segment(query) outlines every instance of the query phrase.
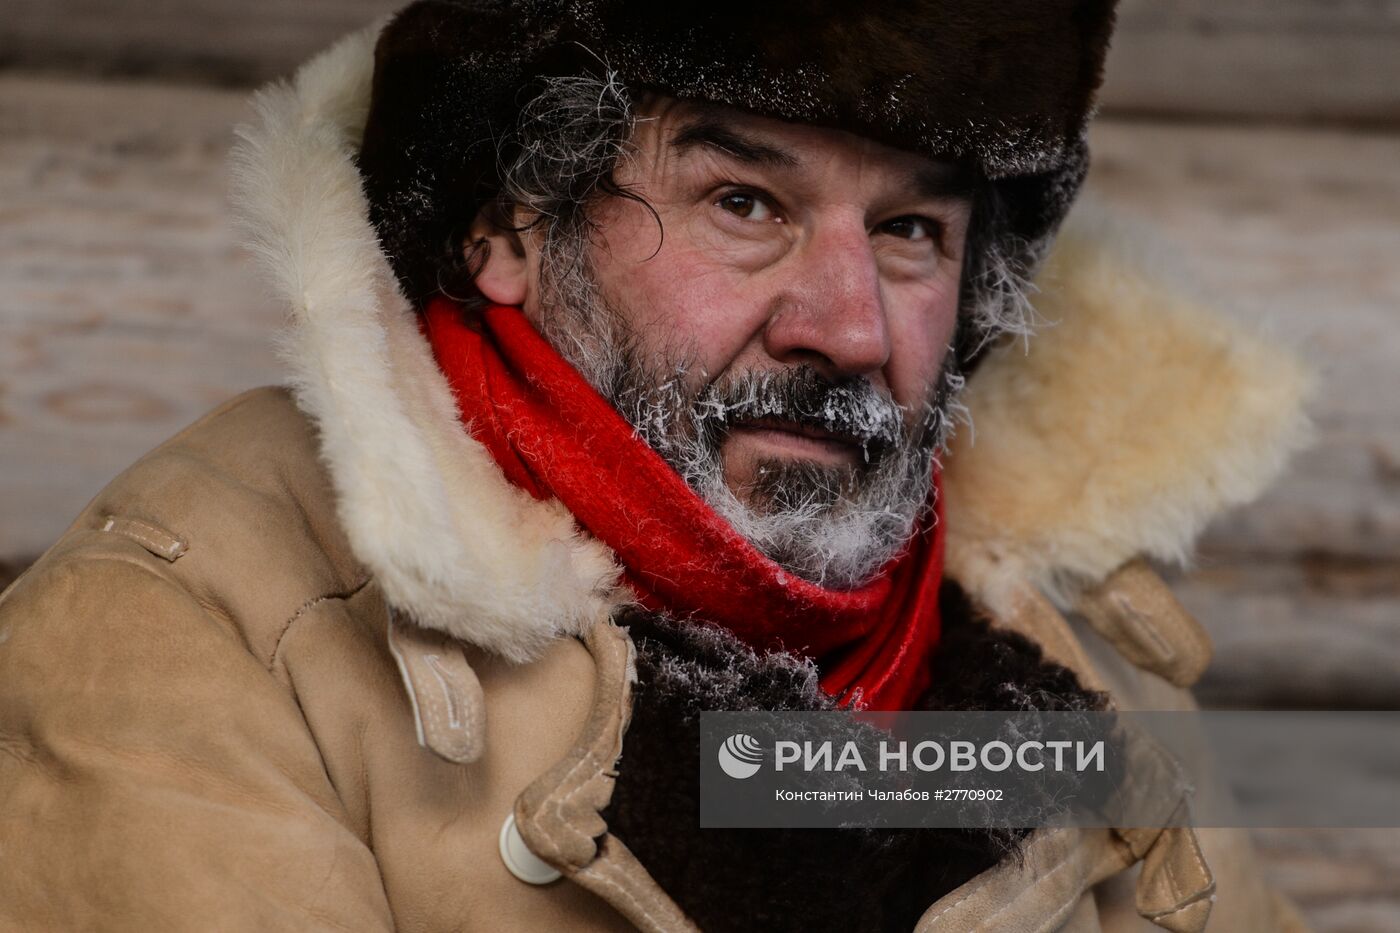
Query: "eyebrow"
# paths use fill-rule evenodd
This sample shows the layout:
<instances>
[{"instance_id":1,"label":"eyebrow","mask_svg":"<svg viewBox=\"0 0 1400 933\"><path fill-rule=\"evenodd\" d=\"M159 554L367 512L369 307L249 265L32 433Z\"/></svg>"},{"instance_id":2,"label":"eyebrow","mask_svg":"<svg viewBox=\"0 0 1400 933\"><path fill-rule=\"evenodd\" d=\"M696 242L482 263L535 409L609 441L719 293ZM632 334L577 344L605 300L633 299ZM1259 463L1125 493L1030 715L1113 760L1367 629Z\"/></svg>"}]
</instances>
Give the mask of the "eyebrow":
<instances>
[{"instance_id":1,"label":"eyebrow","mask_svg":"<svg viewBox=\"0 0 1400 933\"><path fill-rule=\"evenodd\" d=\"M673 138L671 145L677 152L682 154L697 148L707 148L721 152L741 162L768 167L795 168L801 166L801 160L789 151L749 137L711 117L702 116L686 124Z\"/></svg>"},{"instance_id":2,"label":"eyebrow","mask_svg":"<svg viewBox=\"0 0 1400 933\"><path fill-rule=\"evenodd\" d=\"M792 152L746 135L714 117L703 115L693 119L677 132L671 142L672 148L681 155L698 148L705 148L720 152L743 163L772 168L799 168L803 161ZM907 187L919 197L934 200L972 200L975 189L974 174L964 162L931 162L910 171L906 180Z\"/></svg>"}]
</instances>

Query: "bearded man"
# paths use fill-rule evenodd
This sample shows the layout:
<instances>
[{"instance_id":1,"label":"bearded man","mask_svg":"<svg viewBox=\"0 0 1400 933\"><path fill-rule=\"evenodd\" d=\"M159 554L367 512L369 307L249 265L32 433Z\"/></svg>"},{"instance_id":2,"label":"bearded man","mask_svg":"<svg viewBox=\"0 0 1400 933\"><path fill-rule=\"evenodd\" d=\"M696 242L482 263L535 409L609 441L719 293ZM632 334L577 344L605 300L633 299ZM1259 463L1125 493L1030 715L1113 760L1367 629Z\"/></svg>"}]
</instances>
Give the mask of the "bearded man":
<instances>
[{"instance_id":1,"label":"bearded man","mask_svg":"<svg viewBox=\"0 0 1400 933\"><path fill-rule=\"evenodd\" d=\"M701 710L1193 708L1189 689L1210 658L1210 642L1141 558L1180 559L1205 520L1267 484L1301 431L1299 366L1132 270L1117 250L1080 233L1049 247L1086 173L1085 130L1112 23L1109 0L982 4L937 0L893 5L427 1L334 48L264 95L236 156L243 221L293 319L282 345L292 386L242 394L151 453L106 488L0 604L0 918L21 929L952 930L1301 930L1290 906L1263 883L1241 832L1177 827L1016 831L721 831L697 827L695 733Z\"/></svg>"}]
</instances>

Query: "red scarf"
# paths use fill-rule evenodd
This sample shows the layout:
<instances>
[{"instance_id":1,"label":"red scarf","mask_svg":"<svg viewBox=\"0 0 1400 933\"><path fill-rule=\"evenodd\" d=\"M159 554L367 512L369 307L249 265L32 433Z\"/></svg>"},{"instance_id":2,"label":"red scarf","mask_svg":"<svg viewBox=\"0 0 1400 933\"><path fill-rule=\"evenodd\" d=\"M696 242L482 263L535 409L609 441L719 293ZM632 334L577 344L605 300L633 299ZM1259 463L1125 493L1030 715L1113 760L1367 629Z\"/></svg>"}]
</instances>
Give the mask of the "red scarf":
<instances>
[{"instance_id":1,"label":"red scarf","mask_svg":"<svg viewBox=\"0 0 1400 933\"><path fill-rule=\"evenodd\" d=\"M944 542L940 495L935 522L924 524L907 549L870 584L848 591L829 590L789 574L757 550L716 514L590 385L536 331L517 307L493 306L478 314L440 297L426 308L424 327L437 362L453 390L462 420L491 453L509 480L540 499L559 498L583 528L611 548L625 568L625 579L646 607L721 625L758 650L780 648L816 659L825 692L863 708L889 711L910 708L928 686L928 663L940 633L938 593L942 575Z\"/></svg>"}]
</instances>

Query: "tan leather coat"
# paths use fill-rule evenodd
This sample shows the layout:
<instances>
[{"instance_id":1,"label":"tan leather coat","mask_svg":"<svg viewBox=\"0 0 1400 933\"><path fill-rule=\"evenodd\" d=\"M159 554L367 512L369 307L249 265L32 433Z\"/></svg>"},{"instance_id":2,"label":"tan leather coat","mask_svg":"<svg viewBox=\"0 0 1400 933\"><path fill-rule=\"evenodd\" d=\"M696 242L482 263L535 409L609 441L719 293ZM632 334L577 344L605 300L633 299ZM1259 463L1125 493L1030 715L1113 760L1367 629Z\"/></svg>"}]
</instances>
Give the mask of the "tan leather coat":
<instances>
[{"instance_id":1,"label":"tan leather coat","mask_svg":"<svg viewBox=\"0 0 1400 933\"><path fill-rule=\"evenodd\" d=\"M285 343L293 389L261 389L233 399L135 464L98 496L45 556L0 597L0 929L684 930L691 923L603 822L631 706L632 643L610 619L621 598L612 554L579 532L566 510L516 492L464 430L367 223L353 162L371 66L372 31L349 39L264 96L238 156L241 211L293 318ZM969 387L977 444L961 439L946 461L950 573L1003 625L1023 632L1125 708L1190 708L1190 687L1210 658L1210 642L1140 558L1179 558L1207 519L1268 483L1299 436L1305 378L1294 362L1145 278L1091 235L1070 232L1042 279L1041 315L1057 322L1029 345L998 350ZM1242 831L1040 830L1021 864L996 866L928 907L919 931L1301 931L1296 914L1265 885Z\"/></svg>"}]
</instances>

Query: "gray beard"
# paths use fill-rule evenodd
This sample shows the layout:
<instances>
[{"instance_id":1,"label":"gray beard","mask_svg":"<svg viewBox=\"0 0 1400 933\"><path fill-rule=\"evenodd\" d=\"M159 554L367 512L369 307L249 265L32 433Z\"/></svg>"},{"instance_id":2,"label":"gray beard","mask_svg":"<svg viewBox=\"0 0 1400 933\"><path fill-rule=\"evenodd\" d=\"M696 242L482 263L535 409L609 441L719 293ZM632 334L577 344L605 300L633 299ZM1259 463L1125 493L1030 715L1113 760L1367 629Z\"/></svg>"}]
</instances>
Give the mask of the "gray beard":
<instances>
[{"instance_id":1,"label":"gray beard","mask_svg":"<svg viewBox=\"0 0 1400 933\"><path fill-rule=\"evenodd\" d=\"M901 552L933 505L933 470L964 410L956 398L964 382L951 349L935 388L914 417L866 379L830 380L809 366L723 375L697 391L687 388L690 356L645 357L621 314L603 300L582 262L544 263L541 333L713 510L762 553L795 576L832 589L852 589L869 582ZM720 449L732 424L766 416L833 431L859 441L862 461L851 467L782 460L762 461L742 500L726 483Z\"/></svg>"}]
</instances>

